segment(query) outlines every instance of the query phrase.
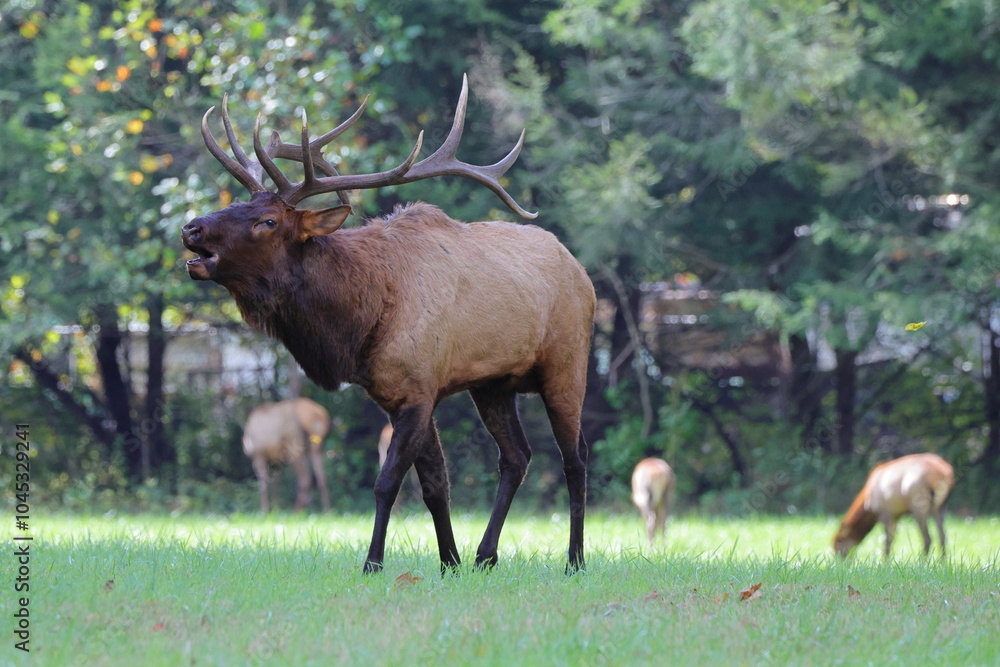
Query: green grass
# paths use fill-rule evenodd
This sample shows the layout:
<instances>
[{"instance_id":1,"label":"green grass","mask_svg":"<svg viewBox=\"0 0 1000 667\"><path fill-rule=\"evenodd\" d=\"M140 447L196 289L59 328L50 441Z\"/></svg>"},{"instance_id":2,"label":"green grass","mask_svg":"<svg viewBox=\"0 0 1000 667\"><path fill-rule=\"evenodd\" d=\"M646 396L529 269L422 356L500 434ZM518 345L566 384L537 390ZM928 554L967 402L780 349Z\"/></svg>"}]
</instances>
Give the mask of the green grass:
<instances>
[{"instance_id":1,"label":"green grass","mask_svg":"<svg viewBox=\"0 0 1000 667\"><path fill-rule=\"evenodd\" d=\"M14 648L9 629L0 664L78 665L533 664L579 665L606 664L893 664L1000 665L1000 519L947 520L951 553L946 561L919 558L919 535L911 520L902 520L891 562L880 558L881 527L863 544L856 558L844 563L833 558L829 544L837 522L833 518L765 517L743 520L681 517L669 523L667 539L652 551L645 546L638 515L591 514L587 522L587 572L564 577L568 527L567 516L511 517L501 538L500 566L488 574L464 569L456 576L440 577L430 520L421 513L393 518L384 574L368 578L359 571L371 529L371 516L105 517L57 515L40 520L32 547L30 661ZM463 558L470 563L487 517L456 515L455 526ZM0 613L11 628L15 599L12 583L4 585ZM759 596L740 602L739 592L759 582ZM5 581L14 581L12 557L3 561ZM396 584L404 572L420 581Z\"/></svg>"}]
</instances>

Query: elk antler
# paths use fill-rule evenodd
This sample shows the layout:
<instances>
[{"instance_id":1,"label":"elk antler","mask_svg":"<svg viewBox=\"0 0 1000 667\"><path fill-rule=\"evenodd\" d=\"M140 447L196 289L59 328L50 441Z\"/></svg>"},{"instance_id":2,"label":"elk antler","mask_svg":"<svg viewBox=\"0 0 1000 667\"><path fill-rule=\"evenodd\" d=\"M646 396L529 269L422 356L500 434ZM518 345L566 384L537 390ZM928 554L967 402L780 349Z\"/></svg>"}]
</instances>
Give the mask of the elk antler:
<instances>
[{"instance_id":1,"label":"elk antler","mask_svg":"<svg viewBox=\"0 0 1000 667\"><path fill-rule=\"evenodd\" d=\"M310 142L306 115L303 111L301 145L282 143L274 131L266 146L260 143L261 115L257 117L253 136L256 161L248 157L238 145L228 117L226 96L223 101L223 121L235 160L223 151L208 128L208 119L215 107L208 109L202 121L202 134L209 151L250 192L267 191L262 182L263 171L267 173L276 186L278 195L287 203L293 206L305 199L322 193L337 192L344 203L348 203L344 190L367 189L408 183L441 175L462 176L486 186L517 214L526 218L535 218L538 214L525 211L500 185L499 180L516 160L523 144L524 130L509 154L495 164L487 166L470 165L457 159L456 152L463 133L468 93L467 77L463 75L463 84L452 127L444 142L431 156L413 164L422 145L423 131L419 133L415 146L405 161L393 169L373 174L341 175L322 157L322 148L356 122L366 107L367 96L355 113L333 130ZM292 184L274 163L273 158L289 159L303 163L305 179ZM327 176L316 177L317 168Z\"/></svg>"}]
</instances>

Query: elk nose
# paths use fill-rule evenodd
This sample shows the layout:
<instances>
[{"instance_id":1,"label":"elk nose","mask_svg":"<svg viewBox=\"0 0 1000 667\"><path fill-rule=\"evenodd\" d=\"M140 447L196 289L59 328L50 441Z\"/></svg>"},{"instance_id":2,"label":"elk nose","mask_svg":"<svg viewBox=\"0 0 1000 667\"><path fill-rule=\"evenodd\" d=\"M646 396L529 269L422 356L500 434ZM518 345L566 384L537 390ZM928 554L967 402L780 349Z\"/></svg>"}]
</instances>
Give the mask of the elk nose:
<instances>
[{"instance_id":1,"label":"elk nose","mask_svg":"<svg viewBox=\"0 0 1000 667\"><path fill-rule=\"evenodd\" d=\"M200 219L196 219L182 226L182 235L185 239L192 240L196 240L202 235L203 226Z\"/></svg>"}]
</instances>

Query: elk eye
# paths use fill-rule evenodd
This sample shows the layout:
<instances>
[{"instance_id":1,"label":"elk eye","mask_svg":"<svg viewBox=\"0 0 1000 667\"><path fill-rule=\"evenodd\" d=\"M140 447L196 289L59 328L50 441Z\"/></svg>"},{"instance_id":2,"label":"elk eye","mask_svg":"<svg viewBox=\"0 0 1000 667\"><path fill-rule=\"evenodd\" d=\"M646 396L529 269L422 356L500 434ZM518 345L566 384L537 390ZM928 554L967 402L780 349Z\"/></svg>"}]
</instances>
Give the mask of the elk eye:
<instances>
[{"instance_id":1,"label":"elk eye","mask_svg":"<svg viewBox=\"0 0 1000 667\"><path fill-rule=\"evenodd\" d=\"M277 222L273 218L261 219L258 224L263 225L270 229L276 228Z\"/></svg>"}]
</instances>

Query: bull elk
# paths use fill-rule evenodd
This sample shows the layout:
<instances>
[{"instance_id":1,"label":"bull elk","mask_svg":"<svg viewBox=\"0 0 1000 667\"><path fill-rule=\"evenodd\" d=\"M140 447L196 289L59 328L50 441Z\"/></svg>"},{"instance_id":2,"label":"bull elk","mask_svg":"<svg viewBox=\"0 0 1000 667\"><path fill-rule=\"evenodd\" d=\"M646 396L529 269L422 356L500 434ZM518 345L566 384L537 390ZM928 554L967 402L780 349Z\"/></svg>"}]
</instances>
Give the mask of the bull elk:
<instances>
[{"instance_id":1,"label":"bull elk","mask_svg":"<svg viewBox=\"0 0 1000 667\"><path fill-rule=\"evenodd\" d=\"M244 428L243 443L244 452L251 460L259 486L261 511L266 514L269 510L269 493L268 489L269 463L288 463L292 466L297 482L295 509L299 510L309 504L309 495L314 473L319 490L323 511L329 511L330 507L327 480L323 464L322 443L330 428L330 416L322 406L307 398L297 398L291 400L260 405L251 411ZM312 475L309 469L311 463Z\"/></svg>"},{"instance_id":2,"label":"bull elk","mask_svg":"<svg viewBox=\"0 0 1000 667\"><path fill-rule=\"evenodd\" d=\"M570 499L569 571L582 568L587 449L580 424L595 306L594 288L582 266L552 234L536 226L497 222L458 223L433 206L416 202L358 227L340 229L351 211L345 191L408 183L441 175L463 176L489 188L517 214L530 218L498 182L518 156L525 133L506 157L491 166L474 166L456 159L469 93L465 79L451 130L438 150L417 163L423 132L407 158L396 168L375 174L341 175L323 158L322 148L358 120L367 100L340 126L310 142L304 112L300 144L284 144L275 132L265 146L260 139L260 116L253 131L254 158L240 149L223 99L222 118L233 156L223 151L209 129L210 108L202 119L202 134L209 151L251 194L251 198L187 223L182 229L183 244L197 256L187 262L188 273L195 280L212 280L229 290L249 326L283 342L312 381L331 391L344 382L357 383L388 415L394 429L387 455L376 481L374 531L364 566L366 574L382 570L389 514L407 469L415 465L436 532L442 569L459 566L460 560L451 525L449 477L432 413L443 398L468 389L483 422L498 444L500 480L494 508L476 555L477 567L496 564L498 539L513 498L526 473L531 451L518 418L515 395L528 392L541 394L562 458ZM321 211L295 208L310 196L338 192L342 204ZM301 163L305 178L293 183L276 167L275 157ZM265 171L275 186L273 193L262 184Z\"/></svg>"},{"instance_id":3,"label":"bull elk","mask_svg":"<svg viewBox=\"0 0 1000 667\"><path fill-rule=\"evenodd\" d=\"M844 557L867 536L879 521L883 524L885 531L884 556L889 557L898 519L905 514L912 514L920 529L924 543L924 554L928 555L931 545L931 538L927 525L928 516L933 515L936 521L943 556L946 550L946 541L943 523L943 505L954 485L953 467L936 454L923 453L910 455L879 464L872 469L863 488L851 504L835 536L833 545L835 552Z\"/></svg>"},{"instance_id":4,"label":"bull elk","mask_svg":"<svg viewBox=\"0 0 1000 667\"><path fill-rule=\"evenodd\" d=\"M643 459L636 466L631 477L632 500L644 518L647 537L650 545L653 546L656 533L664 534L666 518L670 510L675 489L675 475L671 467L664 460L652 457Z\"/></svg>"}]
</instances>

